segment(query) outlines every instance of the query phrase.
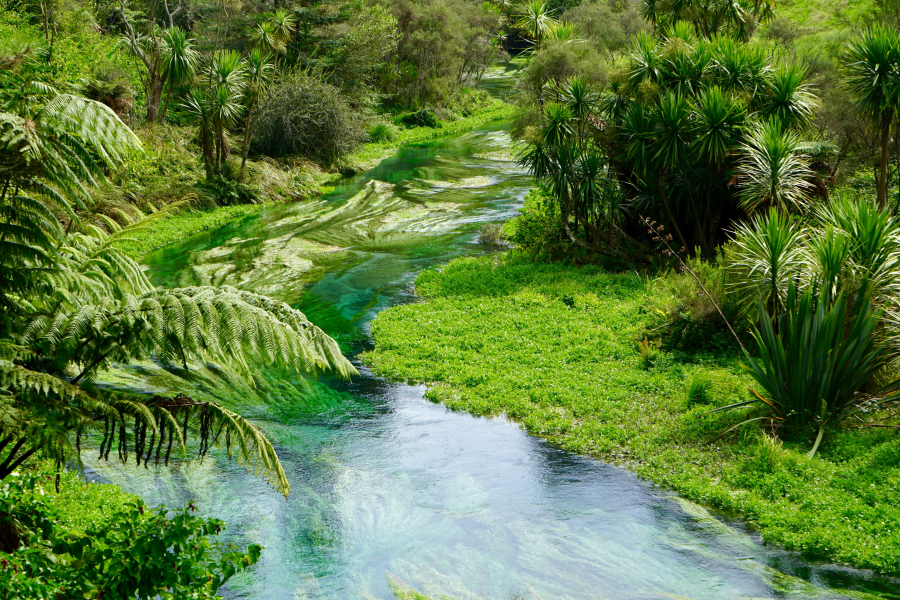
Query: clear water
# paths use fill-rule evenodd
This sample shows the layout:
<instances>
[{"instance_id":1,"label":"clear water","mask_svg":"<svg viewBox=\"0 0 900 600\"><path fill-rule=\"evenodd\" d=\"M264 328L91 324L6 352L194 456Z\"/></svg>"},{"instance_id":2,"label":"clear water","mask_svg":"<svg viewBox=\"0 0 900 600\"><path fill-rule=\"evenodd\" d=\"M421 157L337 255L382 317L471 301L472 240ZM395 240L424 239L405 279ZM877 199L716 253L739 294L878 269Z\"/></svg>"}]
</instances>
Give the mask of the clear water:
<instances>
[{"instance_id":1,"label":"clear water","mask_svg":"<svg viewBox=\"0 0 900 600\"><path fill-rule=\"evenodd\" d=\"M473 418L424 400L424 388L379 380L360 365L362 376L351 382L291 382L264 371L255 389L203 369L185 373L146 365L121 374L122 383L149 390L176 386L227 402L253 417L275 440L293 490L288 500L220 455L162 470L93 464L95 476L113 481L153 502L179 506L190 498L206 513L226 520L231 541L265 545L260 564L231 583L229 596L258 599L300 599L391 598L388 577L433 595L592 599L696 598L821 598L874 597L862 591L891 590L896 582L840 567L817 564L760 544L755 536L637 478L628 471L554 449L503 419ZM157 284L227 283L269 293L300 307L327 330L335 333L350 352L366 343L368 324L379 309L411 299L410 285L417 271L461 255L485 251L475 242L482 223L503 221L515 213L530 182L510 157L508 136L501 130L483 130L403 150L365 175L347 180L328 198L278 208L156 253L146 263Z\"/></svg>"}]
</instances>

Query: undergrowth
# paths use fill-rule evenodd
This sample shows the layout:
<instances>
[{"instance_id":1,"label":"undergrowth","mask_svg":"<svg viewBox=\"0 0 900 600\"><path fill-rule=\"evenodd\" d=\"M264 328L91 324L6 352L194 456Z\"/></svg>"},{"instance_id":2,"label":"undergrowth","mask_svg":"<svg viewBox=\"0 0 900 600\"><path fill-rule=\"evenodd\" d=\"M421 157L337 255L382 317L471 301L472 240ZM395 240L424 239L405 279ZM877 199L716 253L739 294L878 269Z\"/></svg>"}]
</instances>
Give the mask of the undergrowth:
<instances>
[{"instance_id":1,"label":"undergrowth","mask_svg":"<svg viewBox=\"0 0 900 600\"><path fill-rule=\"evenodd\" d=\"M900 437L891 431L850 428L828 432L816 458L807 458L810 440L776 441L764 427L733 434L709 446L712 437L747 417L749 409L706 415L710 409L748 399L750 380L740 369L738 347L724 338L692 352L658 346L645 336L665 319L650 308L672 289L632 273L608 273L599 268L525 262L511 254L457 260L440 269L421 273L415 287L423 302L385 310L373 323L375 350L362 356L378 375L431 383L428 398L479 415L504 414L561 447L624 465L644 476L708 506L743 516L765 539L811 555L889 573L900 573L900 508L895 499L900 478Z\"/></svg>"}]
</instances>

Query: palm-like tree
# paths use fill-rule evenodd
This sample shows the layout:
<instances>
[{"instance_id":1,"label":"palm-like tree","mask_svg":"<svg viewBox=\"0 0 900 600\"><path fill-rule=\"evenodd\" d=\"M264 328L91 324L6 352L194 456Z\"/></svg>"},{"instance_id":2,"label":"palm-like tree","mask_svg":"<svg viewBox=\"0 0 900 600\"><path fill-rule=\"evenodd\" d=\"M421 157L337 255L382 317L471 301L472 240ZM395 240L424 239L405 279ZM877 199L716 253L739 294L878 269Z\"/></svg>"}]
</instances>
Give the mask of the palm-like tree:
<instances>
[{"instance_id":1,"label":"palm-like tree","mask_svg":"<svg viewBox=\"0 0 900 600\"><path fill-rule=\"evenodd\" d=\"M812 116L816 103L816 98L811 92L811 85L804 83L808 72L799 66L788 66L777 70L766 83L768 91L763 100L760 112L763 117L776 117L786 129L801 131L807 127Z\"/></svg>"},{"instance_id":2,"label":"palm-like tree","mask_svg":"<svg viewBox=\"0 0 900 600\"><path fill-rule=\"evenodd\" d=\"M246 119L243 144L241 168L240 175L244 175L249 148L249 143L257 115L257 109L261 100L265 98L274 74L274 65L271 55L258 49L253 49L246 58Z\"/></svg>"},{"instance_id":3,"label":"palm-like tree","mask_svg":"<svg viewBox=\"0 0 900 600\"><path fill-rule=\"evenodd\" d=\"M200 55L194 48L193 40L189 38L185 32L178 27L174 27L165 31L163 35L166 44L167 50L164 60L164 68L165 78L168 85L166 97L160 117L161 122L165 122L167 111L172 94L174 88L191 81L200 62Z\"/></svg>"},{"instance_id":4,"label":"palm-like tree","mask_svg":"<svg viewBox=\"0 0 900 600\"><path fill-rule=\"evenodd\" d=\"M184 106L190 121L197 126L207 177L218 175L230 151L225 133L238 122L245 109L241 94L224 84L219 83L205 90L192 90L185 100Z\"/></svg>"},{"instance_id":5,"label":"palm-like tree","mask_svg":"<svg viewBox=\"0 0 900 600\"><path fill-rule=\"evenodd\" d=\"M871 120L880 130L881 144L881 154L877 182L877 199L879 208L884 208L886 201L886 190L888 151L891 126L900 104L900 35L894 30L879 24L869 29L849 42L844 60L846 76L846 87L856 101L857 109Z\"/></svg>"},{"instance_id":6,"label":"palm-like tree","mask_svg":"<svg viewBox=\"0 0 900 600\"><path fill-rule=\"evenodd\" d=\"M535 178L543 181L559 203L562 234L576 244L592 251L618 257L630 255L620 244L621 239L627 239L643 252L643 246L624 232L620 226L622 215L627 211L627 203L617 181L609 177L607 158L601 151L581 139L578 132L583 130L582 121L590 117L589 106L594 102L589 88L582 80L572 79L563 87L565 103L548 102L544 108L544 121L539 140L524 151L519 160Z\"/></svg>"},{"instance_id":7,"label":"palm-like tree","mask_svg":"<svg viewBox=\"0 0 900 600\"><path fill-rule=\"evenodd\" d=\"M278 37L275 26L271 21L262 21L250 32L250 38L254 47L277 55L286 52L286 46Z\"/></svg>"},{"instance_id":8,"label":"palm-like tree","mask_svg":"<svg viewBox=\"0 0 900 600\"><path fill-rule=\"evenodd\" d=\"M772 206L767 213L755 216L747 223L740 224L736 229L734 258L729 266L737 272L735 289L745 310L750 311L761 301L770 314L777 314L782 310L791 285L796 285L806 268L803 240L805 233L804 228L794 223L786 213Z\"/></svg>"},{"instance_id":9,"label":"palm-like tree","mask_svg":"<svg viewBox=\"0 0 900 600\"><path fill-rule=\"evenodd\" d=\"M745 120L745 112L736 99L726 94L716 85L703 91L694 104L696 135L692 143L692 151L701 159L717 167L723 164L727 157L739 142Z\"/></svg>"},{"instance_id":10,"label":"palm-like tree","mask_svg":"<svg viewBox=\"0 0 900 600\"><path fill-rule=\"evenodd\" d=\"M277 75L278 61L278 55L286 53L288 44L293 40L293 36L297 29L297 18L292 14L282 8L266 15L266 19L258 24L256 28L251 32L251 40L256 48L275 55L274 70Z\"/></svg>"},{"instance_id":11,"label":"palm-like tree","mask_svg":"<svg viewBox=\"0 0 900 600\"><path fill-rule=\"evenodd\" d=\"M106 105L62 94L31 110L27 119L18 114L0 112L0 165L18 167L10 172L0 168L0 220L2 274L12 270L14 277L0 287L4 318L0 327L0 480L40 452L59 461L79 456L81 442L88 434L97 434L101 456L118 455L124 462L131 453L137 462L168 461L172 450L183 451L188 434L198 438L200 455L219 442L247 468L266 476L285 495L290 487L271 443L257 427L219 404L179 396L153 398L99 389L92 382L112 365L150 358L166 363L210 362L249 377L252 361L273 362L300 374L330 371L346 377L355 372L335 342L290 306L258 295L229 288L200 287L170 290L154 288L138 265L118 247L141 223L123 228L107 217L104 228L81 224L74 209L86 202L86 186L97 180L105 167L141 147L132 133ZM63 228L54 216L60 209L70 222ZM210 107L211 119L216 119L216 106Z\"/></svg>"},{"instance_id":12,"label":"palm-like tree","mask_svg":"<svg viewBox=\"0 0 900 600\"><path fill-rule=\"evenodd\" d=\"M276 37L282 44L287 45L292 41L293 35L297 28L297 20L295 16L289 12L283 9L278 9L269 18L274 27Z\"/></svg>"},{"instance_id":13,"label":"palm-like tree","mask_svg":"<svg viewBox=\"0 0 900 600\"><path fill-rule=\"evenodd\" d=\"M559 22L546 33L544 39L564 43L569 43L573 44L584 43L584 40L577 26L568 22Z\"/></svg>"},{"instance_id":14,"label":"palm-like tree","mask_svg":"<svg viewBox=\"0 0 900 600\"><path fill-rule=\"evenodd\" d=\"M772 119L752 129L746 141L742 146L743 157L739 164L742 207L750 214L762 206L769 205L787 211L805 208L809 199L810 181L813 175L805 159L798 151L800 140L796 134L785 129L779 120Z\"/></svg>"},{"instance_id":15,"label":"palm-like tree","mask_svg":"<svg viewBox=\"0 0 900 600\"><path fill-rule=\"evenodd\" d=\"M247 64L238 52L231 50L221 50L214 53L210 59L202 78L207 86L191 90L184 102L184 107L190 121L199 127L198 134L207 177L220 174L223 163L231 156L226 133L239 121L246 108L244 98L247 87Z\"/></svg>"},{"instance_id":16,"label":"palm-like tree","mask_svg":"<svg viewBox=\"0 0 900 600\"><path fill-rule=\"evenodd\" d=\"M534 45L535 49L539 49L543 40L556 26L558 22L553 16L553 12L545 0L529 0L517 7L517 14L513 26L529 38Z\"/></svg>"}]
</instances>

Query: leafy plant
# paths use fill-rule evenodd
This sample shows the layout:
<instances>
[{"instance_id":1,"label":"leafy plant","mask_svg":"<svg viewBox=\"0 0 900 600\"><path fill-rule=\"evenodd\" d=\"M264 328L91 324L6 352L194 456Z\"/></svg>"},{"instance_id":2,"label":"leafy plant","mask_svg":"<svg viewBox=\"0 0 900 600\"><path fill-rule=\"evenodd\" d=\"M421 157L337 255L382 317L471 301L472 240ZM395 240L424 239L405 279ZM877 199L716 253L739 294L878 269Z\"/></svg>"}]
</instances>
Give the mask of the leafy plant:
<instances>
[{"instance_id":1,"label":"leafy plant","mask_svg":"<svg viewBox=\"0 0 900 600\"><path fill-rule=\"evenodd\" d=\"M734 285L744 307L748 311L760 301L774 315L782 309L791 283L795 285L805 268L803 240L806 230L784 213L772 208L766 214L754 217L749 222L739 225L736 231L729 268L735 272Z\"/></svg>"},{"instance_id":2,"label":"leafy plant","mask_svg":"<svg viewBox=\"0 0 900 600\"><path fill-rule=\"evenodd\" d=\"M705 374L699 373L692 378L686 394L688 402L692 404L708 404L711 400L711 394L713 386L713 382L712 378Z\"/></svg>"},{"instance_id":3,"label":"leafy plant","mask_svg":"<svg viewBox=\"0 0 900 600\"><path fill-rule=\"evenodd\" d=\"M886 203L888 148L891 127L900 106L900 38L896 30L881 24L869 28L849 42L843 61L846 78L846 88L855 100L857 110L879 128L880 137L880 160L877 178L877 200L879 208L884 208Z\"/></svg>"},{"instance_id":4,"label":"leafy plant","mask_svg":"<svg viewBox=\"0 0 900 600\"><path fill-rule=\"evenodd\" d=\"M641 360L641 364L644 369L651 369L659 359L661 354L660 348L662 343L658 340L649 340L646 336L644 339L638 342L638 353Z\"/></svg>"},{"instance_id":5,"label":"leafy plant","mask_svg":"<svg viewBox=\"0 0 900 600\"><path fill-rule=\"evenodd\" d=\"M553 11L545 0L527 0L518 7L514 27L523 33L539 50L542 40L546 37L557 27L558 23L553 16Z\"/></svg>"},{"instance_id":6,"label":"leafy plant","mask_svg":"<svg viewBox=\"0 0 900 600\"><path fill-rule=\"evenodd\" d=\"M91 381L114 364L150 358L166 363L211 362L249 378L252 360L271 362L302 374L330 370L347 377L355 371L333 340L288 305L246 291L205 287L170 290L153 287L138 264L119 247L154 216L135 221L119 212L125 227L106 215L97 216L102 226L81 223L69 199L84 207L90 199L86 189L126 152L141 151L135 136L106 105L61 94L47 101L38 93L35 99L23 95L16 113L0 113L0 166L0 195L2 286L0 290L0 440L0 480L41 453L61 462L79 457L83 436L99 432L101 455L106 459L112 451L124 462L132 451L137 462L168 461L171 451L185 452L187 437L197 435L201 457L213 443L224 445L231 456L287 494L290 487L271 442L259 428L225 407L180 396L151 398L99 389ZM65 229L56 218L57 212L69 218Z\"/></svg>"},{"instance_id":7,"label":"leafy plant","mask_svg":"<svg viewBox=\"0 0 900 600\"><path fill-rule=\"evenodd\" d=\"M0 549L0 589L0 599L60 597L159 598L214 598L222 585L236 573L257 563L262 548L251 544L245 553L211 539L225 529L222 521L192 515L196 508L192 505L180 511L171 511L163 507L151 510L139 501L108 516L104 523L82 532L69 531L57 524L57 516L43 500L43 476L23 475L4 482L0 490L0 531L4 540L14 536L16 543Z\"/></svg>"},{"instance_id":8,"label":"leafy plant","mask_svg":"<svg viewBox=\"0 0 900 600\"><path fill-rule=\"evenodd\" d=\"M759 326L752 329L759 349L758 360L745 351L746 370L760 387L761 392L753 391L756 399L727 406L716 410L726 410L758 402L764 403L769 409L766 415L753 417L739 424L772 419L790 433L805 432L812 426L819 431L809 455L815 455L827 425L834 424L864 403L894 398L900 386L896 384L876 395L864 394L865 386L886 363L887 349L876 337L880 313L874 309L865 288L861 289L854 302L849 303L845 293L834 294L830 288L814 285L801 294L792 283L789 287L784 308L776 321L760 301L759 306Z\"/></svg>"},{"instance_id":9,"label":"leafy plant","mask_svg":"<svg viewBox=\"0 0 900 600\"><path fill-rule=\"evenodd\" d=\"M751 131L742 147L743 157L739 163L742 206L749 214L765 206L774 206L786 211L802 212L808 204L812 173L805 158L799 152L800 141L798 136L786 129L778 118L773 118Z\"/></svg>"},{"instance_id":10,"label":"leafy plant","mask_svg":"<svg viewBox=\"0 0 900 600\"><path fill-rule=\"evenodd\" d=\"M371 141L375 143L386 142L391 142L395 140L397 136L396 128L387 123L377 123L369 129L368 134Z\"/></svg>"}]
</instances>

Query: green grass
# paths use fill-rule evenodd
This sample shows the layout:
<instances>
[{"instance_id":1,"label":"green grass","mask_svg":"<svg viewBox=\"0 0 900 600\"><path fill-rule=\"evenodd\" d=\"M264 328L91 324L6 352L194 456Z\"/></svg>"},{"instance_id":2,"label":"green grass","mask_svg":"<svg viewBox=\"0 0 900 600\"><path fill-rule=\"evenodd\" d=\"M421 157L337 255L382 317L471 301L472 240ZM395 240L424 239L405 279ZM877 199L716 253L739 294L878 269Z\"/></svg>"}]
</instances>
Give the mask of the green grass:
<instances>
[{"instance_id":1,"label":"green grass","mask_svg":"<svg viewBox=\"0 0 900 600\"><path fill-rule=\"evenodd\" d=\"M128 504L140 501L139 497L125 491L116 485L87 482L76 472L64 471L60 473L59 493L55 489L55 471L50 461L36 463L29 471L39 475L43 482L40 494L41 498L46 504L59 518L58 525L62 530L79 533L102 526L112 514L126 509Z\"/></svg>"},{"instance_id":2,"label":"green grass","mask_svg":"<svg viewBox=\"0 0 900 600\"><path fill-rule=\"evenodd\" d=\"M153 250L184 239L184 238L202 231L214 230L232 222L257 213L272 204L240 205L221 207L210 210L189 210L172 214L154 221L146 229L134 234L133 239L122 242L121 246L124 251L136 259Z\"/></svg>"},{"instance_id":3,"label":"green grass","mask_svg":"<svg viewBox=\"0 0 900 600\"><path fill-rule=\"evenodd\" d=\"M367 170L389 155L400 145L420 143L440 137L460 133L467 132L490 123L508 120L514 116L515 108L511 105L499 100L495 100L486 106L467 117L448 122L442 122L440 127L434 128L427 127L401 128L397 131L393 139L365 144L344 159L344 163L351 166L358 171Z\"/></svg>"},{"instance_id":4,"label":"green grass","mask_svg":"<svg viewBox=\"0 0 900 600\"><path fill-rule=\"evenodd\" d=\"M660 324L653 308L667 292L658 282L632 274L608 273L599 268L528 263L507 254L472 259L460 259L419 276L416 289L424 302L388 309L373 322L375 350L362 356L378 375L432 383L427 396L452 408L481 415L504 414L563 448L619 463L706 506L741 515L769 541L813 555L889 573L900 573L900 503L896 502L900 479L900 437L892 432L856 429L829 432L816 458L808 459L809 440L781 443L757 428L727 437L711 447L706 441L747 416L741 411L704 416L709 409L748 398L749 379L740 370L736 348L728 343L712 344L713 351L667 352L644 340L647 330Z\"/></svg>"}]
</instances>

